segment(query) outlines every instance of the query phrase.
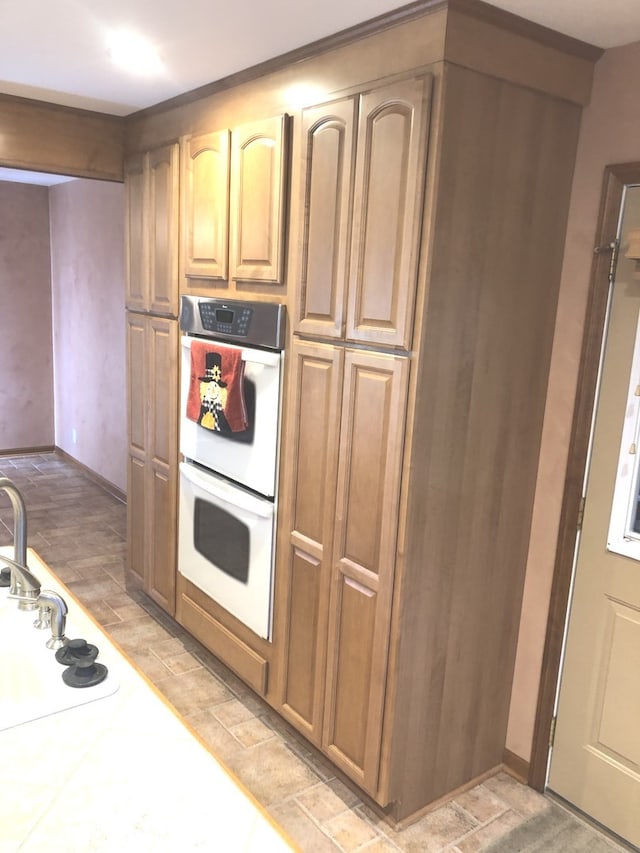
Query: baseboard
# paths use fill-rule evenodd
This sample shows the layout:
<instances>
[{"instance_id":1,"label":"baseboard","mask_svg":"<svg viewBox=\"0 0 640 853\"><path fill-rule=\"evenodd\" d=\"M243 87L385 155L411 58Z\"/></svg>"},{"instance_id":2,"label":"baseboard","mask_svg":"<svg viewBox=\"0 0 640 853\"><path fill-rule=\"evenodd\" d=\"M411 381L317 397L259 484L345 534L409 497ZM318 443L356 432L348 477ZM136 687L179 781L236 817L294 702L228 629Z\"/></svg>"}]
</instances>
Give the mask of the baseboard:
<instances>
[{"instance_id":1,"label":"baseboard","mask_svg":"<svg viewBox=\"0 0 640 853\"><path fill-rule=\"evenodd\" d=\"M18 456L40 454L53 452L56 450L55 446L45 446L43 447L32 447L20 448L4 449L0 450L0 457L9 456Z\"/></svg>"},{"instance_id":2,"label":"baseboard","mask_svg":"<svg viewBox=\"0 0 640 853\"><path fill-rule=\"evenodd\" d=\"M126 503L126 493L109 481L88 467L59 447L55 447L55 452L68 462L83 471L89 479L93 481L105 491L123 503Z\"/></svg>"},{"instance_id":3,"label":"baseboard","mask_svg":"<svg viewBox=\"0 0 640 853\"><path fill-rule=\"evenodd\" d=\"M529 773L530 769L530 763L505 747L503 754L503 761L504 769L511 775L524 784L528 784Z\"/></svg>"}]
</instances>

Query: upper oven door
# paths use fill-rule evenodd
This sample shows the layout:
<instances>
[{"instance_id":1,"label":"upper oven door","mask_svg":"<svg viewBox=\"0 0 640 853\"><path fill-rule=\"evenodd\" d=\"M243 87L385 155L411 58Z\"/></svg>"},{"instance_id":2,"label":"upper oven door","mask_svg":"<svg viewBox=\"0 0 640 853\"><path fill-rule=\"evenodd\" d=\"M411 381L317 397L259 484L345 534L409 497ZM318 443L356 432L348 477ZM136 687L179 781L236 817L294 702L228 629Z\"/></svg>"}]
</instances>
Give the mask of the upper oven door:
<instances>
[{"instance_id":1,"label":"upper oven door","mask_svg":"<svg viewBox=\"0 0 640 853\"><path fill-rule=\"evenodd\" d=\"M282 367L282 353L243 347L234 347L215 341L216 347L241 349L244 363L244 392L249 427L244 431L223 435L200 425L186 416L191 372L191 344L195 338L184 336L181 340L181 373L180 450L184 456L207 468L268 497L274 497L276 483L280 405L280 390Z\"/></svg>"}]
</instances>

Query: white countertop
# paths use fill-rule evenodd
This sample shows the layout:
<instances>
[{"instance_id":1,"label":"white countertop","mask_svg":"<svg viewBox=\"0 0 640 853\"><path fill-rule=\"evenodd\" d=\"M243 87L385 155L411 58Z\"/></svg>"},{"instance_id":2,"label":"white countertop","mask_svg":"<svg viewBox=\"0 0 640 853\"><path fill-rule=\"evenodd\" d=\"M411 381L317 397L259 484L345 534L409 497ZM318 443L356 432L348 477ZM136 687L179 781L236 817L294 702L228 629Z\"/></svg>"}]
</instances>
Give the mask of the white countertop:
<instances>
[{"instance_id":1,"label":"white countertop","mask_svg":"<svg viewBox=\"0 0 640 853\"><path fill-rule=\"evenodd\" d=\"M0 853L19 850L52 853L88 853L92 851L128 851L156 853L200 850L264 852L293 850L263 810L196 737L111 642L30 548L27 563L44 587L61 593L69 608L69 620L88 642L100 648L98 660L109 667L110 689L104 681L100 699L0 730ZM0 672L0 703L12 690L9 677ZM11 637L11 649L20 655L20 636ZM28 623L27 628L46 641L50 631L37 631ZM14 556L11 548L0 548L0 555ZM81 688L73 692L87 695L93 688ZM28 619L37 613L22 614Z\"/></svg>"}]
</instances>

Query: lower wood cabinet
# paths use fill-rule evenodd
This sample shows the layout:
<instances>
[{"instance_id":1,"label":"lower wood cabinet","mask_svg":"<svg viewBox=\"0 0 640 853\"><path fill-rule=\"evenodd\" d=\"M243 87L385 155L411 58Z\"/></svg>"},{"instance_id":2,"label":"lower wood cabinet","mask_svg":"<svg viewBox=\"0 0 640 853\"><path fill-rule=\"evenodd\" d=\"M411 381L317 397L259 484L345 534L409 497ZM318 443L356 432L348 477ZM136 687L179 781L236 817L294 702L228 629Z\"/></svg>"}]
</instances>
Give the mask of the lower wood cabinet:
<instances>
[{"instance_id":1,"label":"lower wood cabinet","mask_svg":"<svg viewBox=\"0 0 640 853\"><path fill-rule=\"evenodd\" d=\"M293 346L290 416L286 435L289 471L284 480L291 486L284 499L289 535L284 602L282 613L284 639L280 701L282 713L368 793L377 794L395 557L409 360L405 357L300 341Z\"/></svg>"},{"instance_id":2,"label":"lower wood cabinet","mask_svg":"<svg viewBox=\"0 0 640 853\"><path fill-rule=\"evenodd\" d=\"M176 541L177 522L177 376L178 326L176 320L128 312L127 321L129 443L127 516L128 532L128 571L157 604L173 615L175 610Z\"/></svg>"}]
</instances>

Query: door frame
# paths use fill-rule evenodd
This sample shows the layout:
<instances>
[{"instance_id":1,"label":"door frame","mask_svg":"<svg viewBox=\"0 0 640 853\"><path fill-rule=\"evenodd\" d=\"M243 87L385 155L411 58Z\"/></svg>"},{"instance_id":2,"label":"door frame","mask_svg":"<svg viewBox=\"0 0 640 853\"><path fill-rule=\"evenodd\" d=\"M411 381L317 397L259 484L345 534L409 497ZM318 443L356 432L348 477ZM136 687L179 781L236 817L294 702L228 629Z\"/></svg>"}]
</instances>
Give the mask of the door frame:
<instances>
[{"instance_id":1,"label":"door frame","mask_svg":"<svg viewBox=\"0 0 640 853\"><path fill-rule=\"evenodd\" d=\"M528 778L528 784L541 792L545 787L550 740L571 585L583 487L608 303L611 252L594 249L578 377L553 576ZM596 247L607 247L616 240L620 210L625 184L640 184L640 162L605 166L595 243Z\"/></svg>"}]
</instances>

